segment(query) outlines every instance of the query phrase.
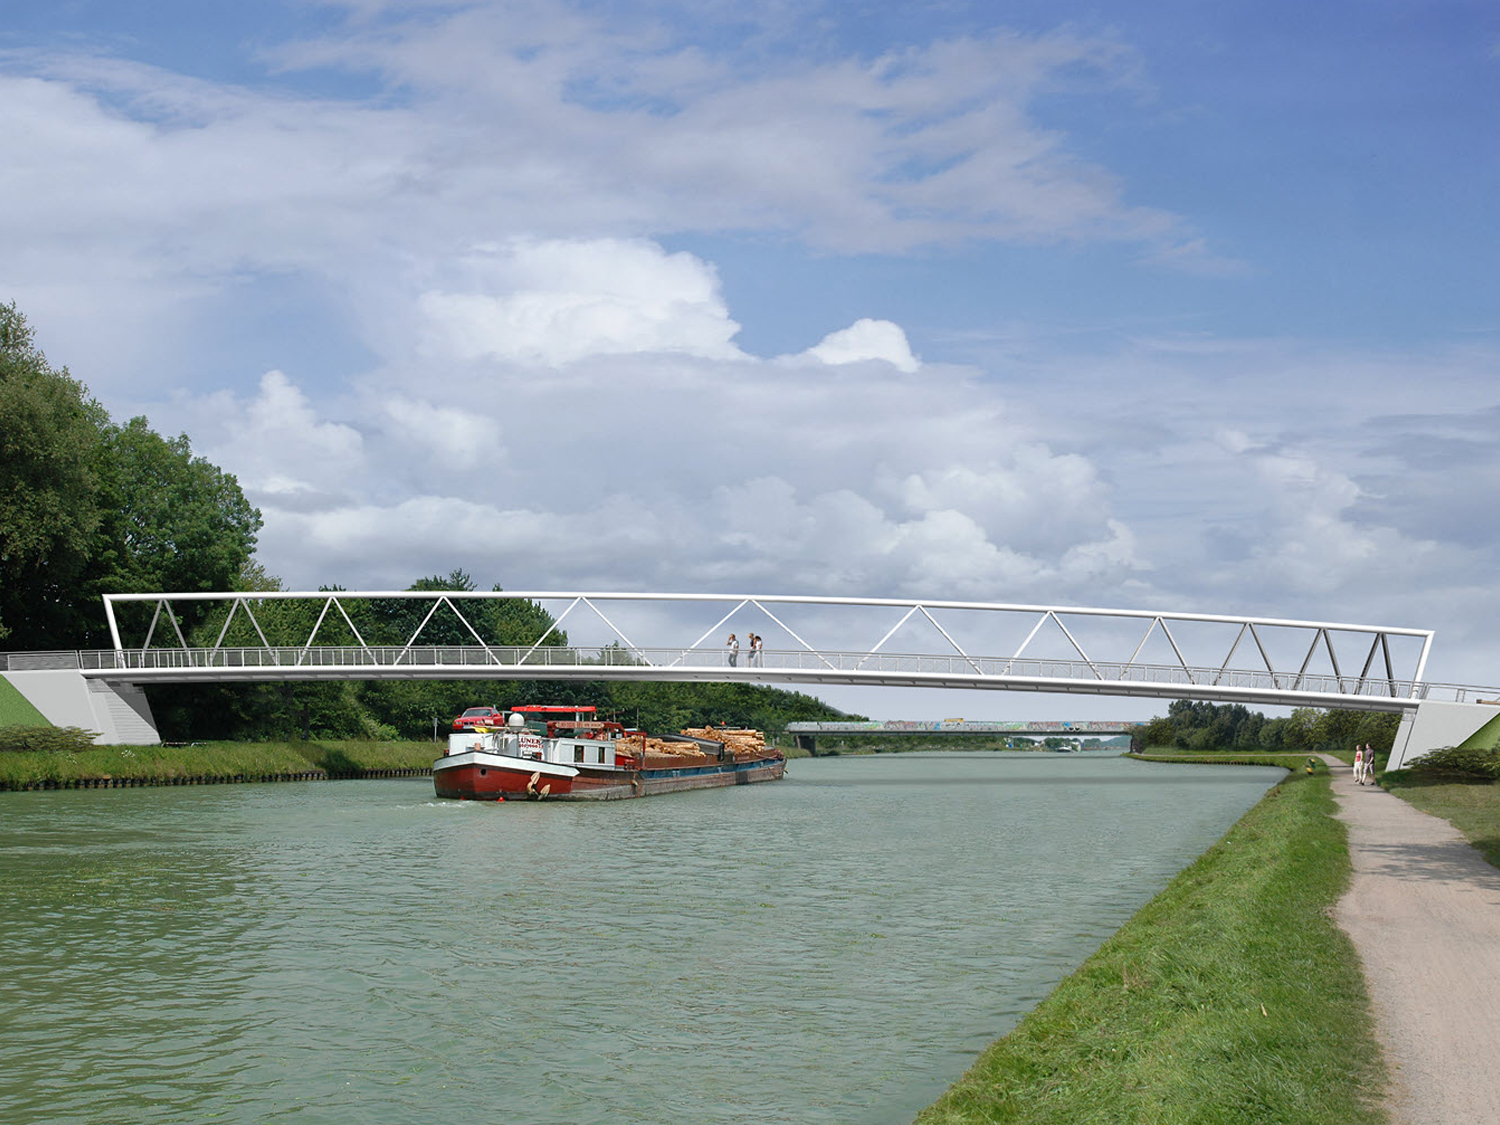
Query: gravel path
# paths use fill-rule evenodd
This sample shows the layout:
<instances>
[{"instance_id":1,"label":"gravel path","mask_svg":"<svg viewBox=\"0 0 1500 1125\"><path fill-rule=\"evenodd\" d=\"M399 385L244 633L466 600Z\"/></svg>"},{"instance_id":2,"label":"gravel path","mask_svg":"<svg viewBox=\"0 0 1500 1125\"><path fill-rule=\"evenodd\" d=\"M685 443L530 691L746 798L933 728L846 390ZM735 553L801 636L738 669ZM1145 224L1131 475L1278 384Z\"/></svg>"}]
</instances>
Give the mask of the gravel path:
<instances>
[{"instance_id":1,"label":"gravel path","mask_svg":"<svg viewBox=\"0 0 1500 1125\"><path fill-rule=\"evenodd\" d=\"M1491 1125L1500 1122L1500 1074L1494 1056L1500 1040L1500 869L1490 866L1448 822L1424 813L1378 787L1354 785L1351 767L1327 756L1341 817L1348 827L1353 873L1351 887L1336 908L1335 919L1351 938L1362 958L1379 1030L1390 1064L1392 1085L1387 1106L1396 1125Z\"/></svg>"}]
</instances>

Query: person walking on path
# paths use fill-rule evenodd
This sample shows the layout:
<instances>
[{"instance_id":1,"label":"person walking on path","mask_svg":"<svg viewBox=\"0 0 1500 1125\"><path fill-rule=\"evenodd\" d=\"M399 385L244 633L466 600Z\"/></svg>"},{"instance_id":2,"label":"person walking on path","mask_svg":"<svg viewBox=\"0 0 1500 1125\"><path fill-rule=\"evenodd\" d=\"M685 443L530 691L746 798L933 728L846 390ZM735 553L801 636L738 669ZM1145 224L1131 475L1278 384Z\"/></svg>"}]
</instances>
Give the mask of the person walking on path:
<instances>
[{"instance_id":1,"label":"person walking on path","mask_svg":"<svg viewBox=\"0 0 1500 1125\"><path fill-rule=\"evenodd\" d=\"M1357 745L1354 753L1353 764L1353 775L1355 783L1361 786L1365 784L1364 761L1363 752L1362 748Z\"/></svg>"},{"instance_id":2,"label":"person walking on path","mask_svg":"<svg viewBox=\"0 0 1500 1125\"><path fill-rule=\"evenodd\" d=\"M1500 1038L1500 874L1447 822L1424 813L1379 787L1357 788L1341 762L1325 756L1348 837L1352 871L1349 888L1335 909L1335 921L1352 941L1362 961L1379 1033L1392 1077L1387 1106L1396 1125L1447 1125L1500 1121L1500 1078L1493 1066L1493 1046Z\"/></svg>"}]
</instances>

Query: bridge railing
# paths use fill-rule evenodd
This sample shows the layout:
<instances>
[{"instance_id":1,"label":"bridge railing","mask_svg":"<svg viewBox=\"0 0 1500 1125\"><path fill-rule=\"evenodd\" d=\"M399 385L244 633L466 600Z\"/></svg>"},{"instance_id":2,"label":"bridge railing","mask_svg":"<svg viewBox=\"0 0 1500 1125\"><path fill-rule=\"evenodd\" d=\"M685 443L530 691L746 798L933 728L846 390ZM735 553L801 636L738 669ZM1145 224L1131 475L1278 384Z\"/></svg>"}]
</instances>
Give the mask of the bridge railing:
<instances>
[{"instance_id":1,"label":"bridge railing","mask_svg":"<svg viewBox=\"0 0 1500 1125\"><path fill-rule=\"evenodd\" d=\"M140 679L231 679L260 670L291 678L368 671L389 675L407 670L424 678L439 678L445 670L467 679L488 671L496 678L543 678L549 668L567 679L587 678L593 672L612 679L633 668L646 680L655 672L674 674L712 672L716 678L782 680L798 674L847 682L879 681L890 678L933 679L976 684L1074 681L1108 691L1108 686L1182 687L1186 696L1204 688L1342 696L1387 700L1404 699L1464 702L1500 698L1500 688L1320 673L1189 667L1178 665L950 655L790 650L765 650L753 664L743 651L733 667L724 651L691 648L462 646L355 646L191 648L0 654L0 670L15 671L58 669L145 674Z\"/></svg>"}]
</instances>

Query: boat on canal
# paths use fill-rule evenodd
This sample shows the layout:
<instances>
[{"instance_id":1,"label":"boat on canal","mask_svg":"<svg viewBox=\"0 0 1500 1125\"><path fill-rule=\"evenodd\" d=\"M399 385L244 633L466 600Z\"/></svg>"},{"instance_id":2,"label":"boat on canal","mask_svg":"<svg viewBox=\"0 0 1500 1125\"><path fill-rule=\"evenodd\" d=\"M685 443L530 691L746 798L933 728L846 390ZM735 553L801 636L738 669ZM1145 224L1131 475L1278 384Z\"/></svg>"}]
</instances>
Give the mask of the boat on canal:
<instances>
[{"instance_id":1,"label":"boat on canal","mask_svg":"<svg viewBox=\"0 0 1500 1125\"><path fill-rule=\"evenodd\" d=\"M465 800L546 799L587 800L625 799L679 791L779 780L785 773L785 754L766 746L759 732L703 729L655 739L615 722L597 720L594 707L528 705L511 708L500 726L475 728L451 734L445 754L432 765L436 797Z\"/></svg>"}]
</instances>

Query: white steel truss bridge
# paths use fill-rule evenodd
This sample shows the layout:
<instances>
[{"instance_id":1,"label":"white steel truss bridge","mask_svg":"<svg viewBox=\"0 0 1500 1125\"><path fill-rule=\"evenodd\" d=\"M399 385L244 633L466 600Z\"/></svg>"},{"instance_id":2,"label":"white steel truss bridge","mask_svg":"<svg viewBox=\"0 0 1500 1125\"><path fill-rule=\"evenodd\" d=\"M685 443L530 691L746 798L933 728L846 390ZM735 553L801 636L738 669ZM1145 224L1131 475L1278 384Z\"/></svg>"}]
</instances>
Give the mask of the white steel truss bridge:
<instances>
[{"instance_id":1,"label":"white steel truss bridge","mask_svg":"<svg viewBox=\"0 0 1500 1125\"><path fill-rule=\"evenodd\" d=\"M385 679L739 681L769 684L832 684L1012 690L1392 711L1413 711L1423 699L1469 702L1496 690L1424 682L1433 631L1399 627L1141 610L904 599L678 593L337 591L114 594L103 598L114 649L34 656L66 659L86 677L124 683ZM500 642L491 625L504 603L532 603L538 632ZM197 644L189 644L181 622L185 611L195 616ZM749 637L764 630L760 649L752 649ZM737 653L726 642L730 631L739 639Z\"/></svg>"}]
</instances>

